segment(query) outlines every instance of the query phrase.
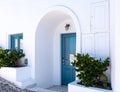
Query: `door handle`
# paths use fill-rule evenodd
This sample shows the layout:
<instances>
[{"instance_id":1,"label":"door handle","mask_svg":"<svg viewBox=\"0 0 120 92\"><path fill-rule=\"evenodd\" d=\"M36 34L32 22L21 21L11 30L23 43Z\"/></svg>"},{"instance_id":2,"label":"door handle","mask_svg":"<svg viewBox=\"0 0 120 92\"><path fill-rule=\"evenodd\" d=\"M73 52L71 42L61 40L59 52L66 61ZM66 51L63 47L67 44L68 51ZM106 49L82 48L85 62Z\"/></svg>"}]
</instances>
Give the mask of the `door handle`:
<instances>
[{"instance_id":1,"label":"door handle","mask_svg":"<svg viewBox=\"0 0 120 92\"><path fill-rule=\"evenodd\" d=\"M65 63L67 59L63 58L62 59L62 64L66 64Z\"/></svg>"},{"instance_id":2,"label":"door handle","mask_svg":"<svg viewBox=\"0 0 120 92\"><path fill-rule=\"evenodd\" d=\"M65 62L65 59L62 59L62 64L66 63Z\"/></svg>"},{"instance_id":3,"label":"door handle","mask_svg":"<svg viewBox=\"0 0 120 92\"><path fill-rule=\"evenodd\" d=\"M65 62L69 59L66 59L62 58L62 63L65 64Z\"/></svg>"}]
</instances>

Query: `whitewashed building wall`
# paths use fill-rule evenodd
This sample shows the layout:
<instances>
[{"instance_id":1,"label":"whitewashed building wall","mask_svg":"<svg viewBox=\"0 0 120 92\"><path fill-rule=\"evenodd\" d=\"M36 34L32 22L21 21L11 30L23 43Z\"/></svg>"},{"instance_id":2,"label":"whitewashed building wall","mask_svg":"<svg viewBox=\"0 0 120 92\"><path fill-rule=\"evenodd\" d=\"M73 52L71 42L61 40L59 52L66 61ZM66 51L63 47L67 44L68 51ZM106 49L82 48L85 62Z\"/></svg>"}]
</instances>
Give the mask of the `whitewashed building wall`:
<instances>
[{"instance_id":1,"label":"whitewashed building wall","mask_svg":"<svg viewBox=\"0 0 120 92\"><path fill-rule=\"evenodd\" d=\"M10 34L23 33L23 48L29 61L29 65L31 68L31 77L36 80L36 81L40 86L43 81L45 83L44 86L45 87L53 85L59 85L61 84L60 75L61 77L60 58L60 50L56 50L60 47L60 41L57 37L62 33L67 33L63 28L62 28L66 23L70 23L72 25L72 29L68 33L70 33L77 32L77 48L76 52L88 53L93 56L97 58L103 58L109 57L111 58L112 66L112 83L116 83L117 73L119 68L114 68L118 65L117 67L119 67L118 57L119 57L117 50L119 47L118 42L119 37L119 33L117 29L119 29L119 25L118 27L112 25L120 22L119 21L118 15L119 15L118 11L114 11L119 8L119 0L63 0L65 1L57 0L50 0L52 1L46 0L12 0L1 0L0 3L0 45L4 48L9 48L9 38ZM45 46L40 43L45 41L47 42L44 44L49 44L49 46L46 46L45 54L49 57L45 60L45 55L41 55L39 52L40 46ZM47 78L48 78L50 82L51 83L47 85ZM116 40L115 47L113 46L114 40ZM55 43L56 40L59 44L55 45L54 41ZM44 71L45 73L41 78L41 76ZM115 34L114 36L114 30L116 29ZM42 60L46 62L46 63L40 61ZM117 62L118 63L113 63L113 62ZM116 18L115 20L114 22L114 18ZM43 23L44 25L41 24ZM46 31L41 31L44 30ZM38 41L40 40L41 42ZM46 69L45 71L43 70ZM110 77L110 72L109 75ZM49 79L48 77L49 74ZM42 81L41 83L39 82Z\"/></svg>"}]
</instances>

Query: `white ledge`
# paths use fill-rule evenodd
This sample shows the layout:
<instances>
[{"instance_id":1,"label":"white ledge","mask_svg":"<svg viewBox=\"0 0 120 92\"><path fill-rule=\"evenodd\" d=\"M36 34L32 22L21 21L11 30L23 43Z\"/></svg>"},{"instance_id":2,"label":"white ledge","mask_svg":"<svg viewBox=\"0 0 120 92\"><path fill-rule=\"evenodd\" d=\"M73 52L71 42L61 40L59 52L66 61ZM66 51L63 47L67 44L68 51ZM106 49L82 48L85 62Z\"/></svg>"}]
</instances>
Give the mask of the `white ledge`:
<instances>
[{"instance_id":1,"label":"white ledge","mask_svg":"<svg viewBox=\"0 0 120 92\"><path fill-rule=\"evenodd\" d=\"M12 82L18 86L22 88L26 88L26 87L36 83L34 81L31 77L31 74L30 67L26 66L27 67L1 67L0 70L0 76Z\"/></svg>"},{"instance_id":2,"label":"white ledge","mask_svg":"<svg viewBox=\"0 0 120 92\"><path fill-rule=\"evenodd\" d=\"M99 88L91 87L86 87L82 85L77 84L77 81L75 81L69 84L68 85L68 92L112 92L112 90L103 89Z\"/></svg>"}]
</instances>

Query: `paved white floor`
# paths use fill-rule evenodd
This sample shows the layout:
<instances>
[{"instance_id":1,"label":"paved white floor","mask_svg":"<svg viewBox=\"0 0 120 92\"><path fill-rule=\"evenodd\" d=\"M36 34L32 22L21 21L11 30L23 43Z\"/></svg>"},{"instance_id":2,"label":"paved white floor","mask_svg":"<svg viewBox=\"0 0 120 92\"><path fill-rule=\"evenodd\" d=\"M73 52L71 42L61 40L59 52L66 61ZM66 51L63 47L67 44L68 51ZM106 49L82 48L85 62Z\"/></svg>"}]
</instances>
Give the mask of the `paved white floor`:
<instances>
[{"instance_id":1,"label":"paved white floor","mask_svg":"<svg viewBox=\"0 0 120 92\"><path fill-rule=\"evenodd\" d=\"M31 91L35 92L68 92L68 87L66 86L53 86L46 89L41 88L34 84L35 85L29 85L31 86L27 87L28 88L24 90L23 88L23 90L18 87L12 83L0 77L0 92L31 92ZM27 91L27 89L28 89L28 90ZM29 91L29 90L30 90L30 91Z\"/></svg>"},{"instance_id":2,"label":"paved white floor","mask_svg":"<svg viewBox=\"0 0 120 92\"><path fill-rule=\"evenodd\" d=\"M53 86L49 88L45 89L41 88L36 86L36 87L29 88L29 90L35 91L38 92L68 92L68 87L66 86Z\"/></svg>"},{"instance_id":3,"label":"paved white floor","mask_svg":"<svg viewBox=\"0 0 120 92\"><path fill-rule=\"evenodd\" d=\"M68 92L68 87L66 86L54 86L47 89L60 92Z\"/></svg>"}]
</instances>

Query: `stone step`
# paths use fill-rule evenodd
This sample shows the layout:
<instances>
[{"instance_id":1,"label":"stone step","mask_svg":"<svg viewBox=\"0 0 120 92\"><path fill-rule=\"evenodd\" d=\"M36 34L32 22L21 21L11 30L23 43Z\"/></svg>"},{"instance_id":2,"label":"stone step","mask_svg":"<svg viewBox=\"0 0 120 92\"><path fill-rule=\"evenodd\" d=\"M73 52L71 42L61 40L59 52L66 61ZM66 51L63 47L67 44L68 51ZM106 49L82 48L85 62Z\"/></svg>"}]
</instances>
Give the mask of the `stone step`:
<instances>
[{"instance_id":1,"label":"stone step","mask_svg":"<svg viewBox=\"0 0 120 92\"><path fill-rule=\"evenodd\" d=\"M60 86L56 85L58 86L53 86L49 88L46 89L38 87L39 86L34 86L30 88L27 89L29 90L39 92L68 92L67 88L68 90L68 87L66 86Z\"/></svg>"},{"instance_id":2,"label":"stone step","mask_svg":"<svg viewBox=\"0 0 120 92\"><path fill-rule=\"evenodd\" d=\"M25 88L29 88L35 86L36 86L36 85L35 81L31 78L28 78L30 79L20 81L16 81L15 84L19 87L23 89Z\"/></svg>"},{"instance_id":3,"label":"stone step","mask_svg":"<svg viewBox=\"0 0 120 92\"><path fill-rule=\"evenodd\" d=\"M27 89L32 91L41 92L60 92L58 91L54 91L42 88L35 86L34 87L28 88Z\"/></svg>"}]
</instances>

